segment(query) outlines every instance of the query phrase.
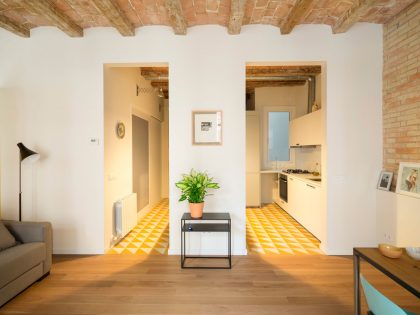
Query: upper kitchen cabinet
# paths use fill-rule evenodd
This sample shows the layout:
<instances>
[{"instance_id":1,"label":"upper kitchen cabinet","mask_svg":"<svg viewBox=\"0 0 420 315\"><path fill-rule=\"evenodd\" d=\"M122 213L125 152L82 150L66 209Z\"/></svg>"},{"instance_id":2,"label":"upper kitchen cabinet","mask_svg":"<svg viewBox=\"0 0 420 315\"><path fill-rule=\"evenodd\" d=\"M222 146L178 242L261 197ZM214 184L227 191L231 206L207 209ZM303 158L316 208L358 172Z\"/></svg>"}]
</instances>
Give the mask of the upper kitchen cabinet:
<instances>
[{"instance_id":1,"label":"upper kitchen cabinet","mask_svg":"<svg viewBox=\"0 0 420 315\"><path fill-rule=\"evenodd\" d=\"M322 116L323 110L321 109L316 111L300 117L290 121L289 126L289 143L291 147L295 146L318 145L322 145L322 137L323 133Z\"/></svg>"}]
</instances>

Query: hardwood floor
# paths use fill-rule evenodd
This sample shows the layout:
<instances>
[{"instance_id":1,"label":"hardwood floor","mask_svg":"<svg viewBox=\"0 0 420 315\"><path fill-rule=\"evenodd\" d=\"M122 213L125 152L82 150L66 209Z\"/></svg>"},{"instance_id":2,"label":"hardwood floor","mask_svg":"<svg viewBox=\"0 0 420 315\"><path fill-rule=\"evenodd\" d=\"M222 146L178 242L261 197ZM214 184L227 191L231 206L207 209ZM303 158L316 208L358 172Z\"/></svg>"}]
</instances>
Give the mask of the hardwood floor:
<instances>
[{"instance_id":1,"label":"hardwood floor","mask_svg":"<svg viewBox=\"0 0 420 315\"><path fill-rule=\"evenodd\" d=\"M51 275L42 281L36 283L0 309L0 314L189 314L255 314L262 315L269 314L306 315L353 314L352 262L351 257L337 257L317 255L252 255L234 258L233 270L180 270L178 256L144 255L103 255L99 256L55 256ZM403 307L415 312L420 312L419 300L374 269L362 264L362 272L370 282Z\"/></svg>"}]
</instances>

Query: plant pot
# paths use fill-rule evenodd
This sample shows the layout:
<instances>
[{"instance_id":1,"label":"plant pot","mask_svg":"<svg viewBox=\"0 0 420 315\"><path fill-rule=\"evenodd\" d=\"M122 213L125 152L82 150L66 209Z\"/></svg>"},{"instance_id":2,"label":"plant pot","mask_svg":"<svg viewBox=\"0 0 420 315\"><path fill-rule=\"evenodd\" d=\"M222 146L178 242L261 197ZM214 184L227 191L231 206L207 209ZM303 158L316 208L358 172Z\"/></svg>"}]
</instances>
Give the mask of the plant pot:
<instances>
[{"instance_id":1,"label":"plant pot","mask_svg":"<svg viewBox=\"0 0 420 315\"><path fill-rule=\"evenodd\" d=\"M202 218L203 214L203 212L204 202L200 203L189 203L191 217L197 219L198 219Z\"/></svg>"}]
</instances>

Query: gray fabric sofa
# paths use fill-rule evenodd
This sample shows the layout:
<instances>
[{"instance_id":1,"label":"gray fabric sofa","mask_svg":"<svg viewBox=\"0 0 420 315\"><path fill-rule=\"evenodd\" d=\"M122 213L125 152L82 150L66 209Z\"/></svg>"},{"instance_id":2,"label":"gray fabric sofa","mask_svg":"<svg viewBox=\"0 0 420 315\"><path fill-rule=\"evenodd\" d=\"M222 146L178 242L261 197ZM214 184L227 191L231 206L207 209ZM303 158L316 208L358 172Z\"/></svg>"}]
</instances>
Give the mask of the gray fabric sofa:
<instances>
[{"instance_id":1,"label":"gray fabric sofa","mask_svg":"<svg viewBox=\"0 0 420 315\"><path fill-rule=\"evenodd\" d=\"M16 245L0 251L0 307L19 293L38 280L49 274L52 261L52 229L50 223L42 222L26 222L8 221L1 221L18 242Z\"/></svg>"}]
</instances>

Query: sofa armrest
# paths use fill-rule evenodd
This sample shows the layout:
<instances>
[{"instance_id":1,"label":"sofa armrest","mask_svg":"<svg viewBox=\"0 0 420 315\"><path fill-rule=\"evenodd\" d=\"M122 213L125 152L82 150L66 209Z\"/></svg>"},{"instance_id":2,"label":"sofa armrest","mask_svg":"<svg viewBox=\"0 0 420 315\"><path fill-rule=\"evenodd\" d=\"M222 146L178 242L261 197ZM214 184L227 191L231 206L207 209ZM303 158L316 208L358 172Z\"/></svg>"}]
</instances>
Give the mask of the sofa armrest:
<instances>
[{"instance_id":1,"label":"sofa armrest","mask_svg":"<svg viewBox=\"0 0 420 315\"><path fill-rule=\"evenodd\" d=\"M51 266L52 260L52 225L48 222L24 222L4 220L2 221L7 228L16 239L18 241L25 243L37 242L41 242L45 243L46 247L46 258L44 262L44 274L49 272Z\"/></svg>"}]
</instances>

